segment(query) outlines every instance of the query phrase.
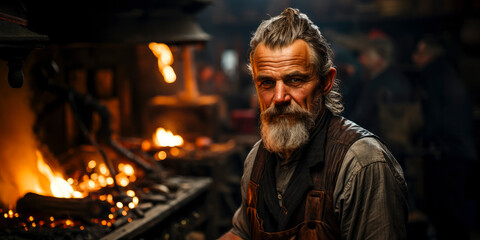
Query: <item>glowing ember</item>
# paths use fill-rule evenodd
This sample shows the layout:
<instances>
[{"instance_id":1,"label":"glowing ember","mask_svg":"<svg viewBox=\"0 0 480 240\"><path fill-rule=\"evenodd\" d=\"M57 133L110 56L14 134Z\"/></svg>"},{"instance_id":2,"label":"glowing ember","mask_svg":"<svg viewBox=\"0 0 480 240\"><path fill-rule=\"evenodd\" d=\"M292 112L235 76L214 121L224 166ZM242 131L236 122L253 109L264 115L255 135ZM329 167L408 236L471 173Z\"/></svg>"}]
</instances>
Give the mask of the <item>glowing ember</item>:
<instances>
[{"instance_id":1,"label":"glowing ember","mask_svg":"<svg viewBox=\"0 0 480 240\"><path fill-rule=\"evenodd\" d=\"M128 178L120 174L116 176L117 183L121 186L124 187L126 187L130 182Z\"/></svg>"},{"instance_id":2,"label":"glowing ember","mask_svg":"<svg viewBox=\"0 0 480 240\"><path fill-rule=\"evenodd\" d=\"M134 197L133 196L132 201L135 205L138 205L139 201L138 197Z\"/></svg>"},{"instance_id":3,"label":"glowing ember","mask_svg":"<svg viewBox=\"0 0 480 240\"><path fill-rule=\"evenodd\" d=\"M72 220L68 219L67 219L65 223L66 226L74 226L74 222Z\"/></svg>"},{"instance_id":4,"label":"glowing ember","mask_svg":"<svg viewBox=\"0 0 480 240\"><path fill-rule=\"evenodd\" d=\"M144 140L143 142L142 140L141 147L143 151L146 151L150 150L151 146L151 145L150 141L146 140Z\"/></svg>"},{"instance_id":5,"label":"glowing ember","mask_svg":"<svg viewBox=\"0 0 480 240\"><path fill-rule=\"evenodd\" d=\"M112 185L114 182L112 177L108 177L106 180L106 182L108 185Z\"/></svg>"},{"instance_id":6,"label":"glowing ember","mask_svg":"<svg viewBox=\"0 0 480 240\"><path fill-rule=\"evenodd\" d=\"M90 160L88 164L88 167L91 169L95 168L96 164L96 161L94 160Z\"/></svg>"},{"instance_id":7,"label":"glowing ember","mask_svg":"<svg viewBox=\"0 0 480 240\"><path fill-rule=\"evenodd\" d=\"M178 148L174 147L175 148L170 149L170 154L173 156L178 156L180 154L180 150Z\"/></svg>"},{"instance_id":8,"label":"glowing ember","mask_svg":"<svg viewBox=\"0 0 480 240\"><path fill-rule=\"evenodd\" d=\"M90 178L93 180L97 180L98 178L98 174L96 173L92 173L94 174L91 174Z\"/></svg>"},{"instance_id":9,"label":"glowing ember","mask_svg":"<svg viewBox=\"0 0 480 240\"><path fill-rule=\"evenodd\" d=\"M165 151L159 151L156 155L159 160L163 160L166 159L167 155Z\"/></svg>"},{"instance_id":10,"label":"glowing ember","mask_svg":"<svg viewBox=\"0 0 480 240\"><path fill-rule=\"evenodd\" d=\"M156 57L157 57L158 61L158 66L160 71L164 78L167 83L171 83L175 82L176 78L176 75L172 67L170 66L173 62L173 56L168 46L164 44L160 43L155 43L153 42L149 44L149 47Z\"/></svg>"},{"instance_id":11,"label":"glowing ember","mask_svg":"<svg viewBox=\"0 0 480 240\"><path fill-rule=\"evenodd\" d=\"M153 136L153 141L156 146L165 147L172 147L179 146L183 145L184 142L182 137L178 135L175 135L170 131L163 128L158 128Z\"/></svg>"},{"instance_id":12,"label":"glowing ember","mask_svg":"<svg viewBox=\"0 0 480 240\"><path fill-rule=\"evenodd\" d=\"M110 174L108 169L105 164L104 165L103 163L99 165L99 169L101 174L105 175L109 175Z\"/></svg>"},{"instance_id":13,"label":"glowing ember","mask_svg":"<svg viewBox=\"0 0 480 240\"><path fill-rule=\"evenodd\" d=\"M113 203L113 196L110 194L107 195L107 200L109 203Z\"/></svg>"},{"instance_id":14,"label":"glowing ember","mask_svg":"<svg viewBox=\"0 0 480 240\"><path fill-rule=\"evenodd\" d=\"M119 171L123 173L128 176L132 176L134 174L134 170L132 166L130 164L126 164L120 163L118 166Z\"/></svg>"},{"instance_id":15,"label":"glowing ember","mask_svg":"<svg viewBox=\"0 0 480 240\"><path fill-rule=\"evenodd\" d=\"M127 190L126 192L127 196L132 197L136 196L135 195L135 192L132 190Z\"/></svg>"},{"instance_id":16,"label":"glowing ember","mask_svg":"<svg viewBox=\"0 0 480 240\"><path fill-rule=\"evenodd\" d=\"M105 177L106 176L101 175L98 177L98 181L101 187L105 187L109 184L107 184L107 181Z\"/></svg>"}]
</instances>

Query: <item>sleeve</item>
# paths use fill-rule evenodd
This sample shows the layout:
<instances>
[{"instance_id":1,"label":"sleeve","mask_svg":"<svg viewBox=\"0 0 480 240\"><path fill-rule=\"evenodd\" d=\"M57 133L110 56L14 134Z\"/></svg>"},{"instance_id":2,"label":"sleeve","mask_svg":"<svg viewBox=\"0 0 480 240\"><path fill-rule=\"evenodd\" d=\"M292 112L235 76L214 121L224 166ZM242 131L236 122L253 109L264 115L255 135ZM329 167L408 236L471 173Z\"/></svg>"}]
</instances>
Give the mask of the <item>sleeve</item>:
<instances>
[{"instance_id":1,"label":"sleeve","mask_svg":"<svg viewBox=\"0 0 480 240\"><path fill-rule=\"evenodd\" d=\"M243 203L243 201L242 200L242 204L236 211L232 220L233 227L230 231L234 234L238 236L242 239L250 239L249 234L249 228L247 220L246 212L246 208Z\"/></svg>"},{"instance_id":2,"label":"sleeve","mask_svg":"<svg viewBox=\"0 0 480 240\"><path fill-rule=\"evenodd\" d=\"M340 221L342 239L406 239L406 224L408 215L408 211L406 195L406 186L401 168L395 159L382 143L372 138L360 140L353 144L346 156L339 174L334 195L335 199L335 211Z\"/></svg>"},{"instance_id":3,"label":"sleeve","mask_svg":"<svg viewBox=\"0 0 480 240\"><path fill-rule=\"evenodd\" d=\"M251 174L253 165L260 142L257 142L252 149L246 158L244 164L244 170L241 181L241 192L242 200L240 206L235 213L232 219L232 224L233 226L230 232L238 236L243 239L250 239L250 231L248 219L246 209L247 209L246 202L248 184L250 179Z\"/></svg>"}]
</instances>

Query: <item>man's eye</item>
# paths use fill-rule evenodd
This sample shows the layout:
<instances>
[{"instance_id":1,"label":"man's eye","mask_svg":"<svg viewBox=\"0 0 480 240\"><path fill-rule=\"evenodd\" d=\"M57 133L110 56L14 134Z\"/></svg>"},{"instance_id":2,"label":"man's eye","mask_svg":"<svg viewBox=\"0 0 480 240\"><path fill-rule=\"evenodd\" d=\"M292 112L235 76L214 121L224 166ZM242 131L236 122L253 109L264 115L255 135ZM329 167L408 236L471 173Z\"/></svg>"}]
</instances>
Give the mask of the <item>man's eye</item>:
<instances>
[{"instance_id":1,"label":"man's eye","mask_svg":"<svg viewBox=\"0 0 480 240\"><path fill-rule=\"evenodd\" d=\"M302 83L303 81L303 79L299 78L292 78L288 80L289 84L294 85L298 85Z\"/></svg>"},{"instance_id":2,"label":"man's eye","mask_svg":"<svg viewBox=\"0 0 480 240\"><path fill-rule=\"evenodd\" d=\"M263 80L265 81L261 81L259 84L259 86L263 87L264 88L269 88L274 86L275 85L275 81L271 80Z\"/></svg>"}]
</instances>

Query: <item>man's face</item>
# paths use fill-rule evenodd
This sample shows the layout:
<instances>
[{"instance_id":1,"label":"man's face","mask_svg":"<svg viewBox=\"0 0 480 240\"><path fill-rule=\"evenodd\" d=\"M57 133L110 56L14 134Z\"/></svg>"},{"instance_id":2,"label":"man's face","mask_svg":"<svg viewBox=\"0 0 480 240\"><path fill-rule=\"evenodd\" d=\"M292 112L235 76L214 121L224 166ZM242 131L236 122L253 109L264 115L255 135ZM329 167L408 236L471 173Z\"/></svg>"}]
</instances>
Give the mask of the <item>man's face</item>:
<instances>
[{"instance_id":1,"label":"man's face","mask_svg":"<svg viewBox=\"0 0 480 240\"><path fill-rule=\"evenodd\" d=\"M412 59L415 64L418 68L422 69L431 61L432 57L429 53L428 53L426 44L422 42L420 42L417 46L417 47L416 51L412 54Z\"/></svg>"},{"instance_id":2,"label":"man's face","mask_svg":"<svg viewBox=\"0 0 480 240\"><path fill-rule=\"evenodd\" d=\"M309 131L313 126L315 118L321 104L320 81L316 75L311 62L310 47L302 40L297 40L289 46L282 48L272 49L268 48L262 43L257 47L253 56L253 76L260 103L262 126L261 132L266 148L270 151L280 153L288 153L299 147L307 142L309 137Z\"/></svg>"},{"instance_id":3,"label":"man's face","mask_svg":"<svg viewBox=\"0 0 480 240\"><path fill-rule=\"evenodd\" d=\"M253 76L259 99L260 107L262 111L273 105L289 105L293 101L302 108L311 111L313 104L313 99L319 94L319 87L320 81L314 72L313 66L311 63L311 56L308 44L302 40L297 40L290 45L283 48L273 49L267 48L262 42L258 45L253 56Z\"/></svg>"},{"instance_id":4,"label":"man's face","mask_svg":"<svg viewBox=\"0 0 480 240\"><path fill-rule=\"evenodd\" d=\"M379 69L379 66L382 66L382 61L383 61L379 54L374 50L370 48L368 48L360 53L358 60L359 62L364 68L367 72L375 72L378 67Z\"/></svg>"}]
</instances>

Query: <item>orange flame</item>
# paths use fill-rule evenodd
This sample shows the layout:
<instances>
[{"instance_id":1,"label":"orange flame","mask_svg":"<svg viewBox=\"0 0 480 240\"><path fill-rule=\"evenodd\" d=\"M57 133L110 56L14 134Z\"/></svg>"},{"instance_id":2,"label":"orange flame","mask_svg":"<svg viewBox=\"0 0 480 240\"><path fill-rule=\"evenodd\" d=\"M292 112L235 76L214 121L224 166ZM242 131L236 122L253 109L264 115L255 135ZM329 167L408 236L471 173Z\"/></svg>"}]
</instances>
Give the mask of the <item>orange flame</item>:
<instances>
[{"instance_id":1,"label":"orange flame","mask_svg":"<svg viewBox=\"0 0 480 240\"><path fill-rule=\"evenodd\" d=\"M97 164L96 160L90 160L87 165L87 170L90 174L84 174L80 182L71 178L65 181L61 174L53 171L45 162L41 154L37 149L36 153L37 157L37 169L49 180L51 195L61 198L81 198L87 196L88 192L97 190L108 185L113 185L113 178L104 163ZM125 163L120 163L118 166L119 173L115 177L115 178L120 186L125 187L132 182L136 182L135 170L132 165ZM75 188L81 191L74 190L74 188Z\"/></svg>"},{"instance_id":2,"label":"orange flame","mask_svg":"<svg viewBox=\"0 0 480 240\"><path fill-rule=\"evenodd\" d=\"M170 131L163 128L158 128L153 136L153 141L156 146L165 147L169 147L182 146L184 142L182 137L178 135L175 135Z\"/></svg>"},{"instance_id":3,"label":"orange flame","mask_svg":"<svg viewBox=\"0 0 480 240\"><path fill-rule=\"evenodd\" d=\"M158 66L160 71L164 78L167 83L172 83L176 81L176 75L172 67L170 66L173 62L173 55L171 52L169 47L166 44L153 42L148 44L150 49L158 59Z\"/></svg>"},{"instance_id":4,"label":"orange flame","mask_svg":"<svg viewBox=\"0 0 480 240\"><path fill-rule=\"evenodd\" d=\"M53 196L61 198L82 198L83 194L79 192L74 190L70 184L66 181L60 173L54 173L48 165L44 162L42 154L38 150L36 151L37 161L37 168L43 175L47 177L50 183L50 189Z\"/></svg>"}]
</instances>

